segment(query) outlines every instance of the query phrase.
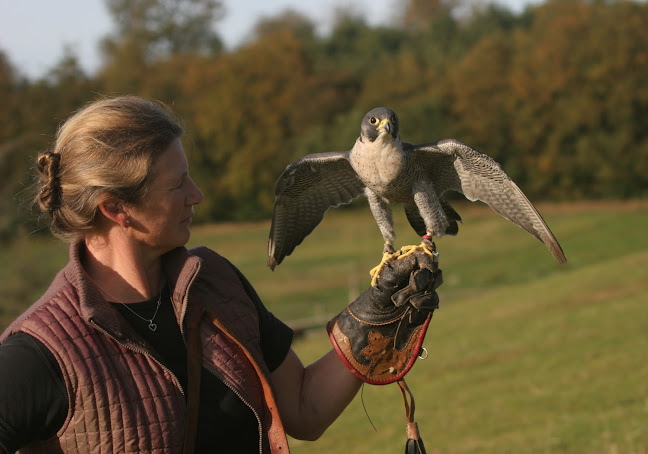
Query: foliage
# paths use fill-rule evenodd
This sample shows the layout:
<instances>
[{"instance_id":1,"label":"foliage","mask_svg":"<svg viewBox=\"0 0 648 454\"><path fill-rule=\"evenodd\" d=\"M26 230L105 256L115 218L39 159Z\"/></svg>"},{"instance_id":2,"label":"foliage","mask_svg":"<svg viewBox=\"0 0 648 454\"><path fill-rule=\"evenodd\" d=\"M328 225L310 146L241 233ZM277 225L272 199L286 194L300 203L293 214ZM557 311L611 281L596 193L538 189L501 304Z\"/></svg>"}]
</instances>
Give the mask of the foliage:
<instances>
[{"instance_id":1,"label":"foliage","mask_svg":"<svg viewBox=\"0 0 648 454\"><path fill-rule=\"evenodd\" d=\"M271 215L274 182L285 165L307 153L351 148L362 116L371 108L384 104L396 110L401 118L401 135L405 141L422 142L455 137L496 158L533 200L645 197L648 193L648 3L631 1L550 0L517 14L497 5L455 0L401 2L393 24L373 27L359 14L339 9L332 32L320 37L310 19L292 11L260 20L245 45L225 52L217 33L217 21L226 11L218 0L106 0L118 32L102 40L104 62L94 75L84 74L70 50L44 78L34 81L22 78L0 51L0 116L1 238L11 238L27 222L29 231L35 227L31 210L22 208L29 199L29 170L36 154L50 143L58 124L83 104L101 95L130 93L158 99L170 104L184 120L193 174L207 196L196 217L201 221L262 219Z\"/></svg>"},{"instance_id":2,"label":"foliage","mask_svg":"<svg viewBox=\"0 0 648 454\"><path fill-rule=\"evenodd\" d=\"M222 45L218 36L212 28L223 12L222 2L218 0L106 0L106 5L117 26L116 36L103 41L104 51L108 53L126 43L136 46L144 59L149 60L177 54L200 52L209 53L220 49Z\"/></svg>"}]
</instances>

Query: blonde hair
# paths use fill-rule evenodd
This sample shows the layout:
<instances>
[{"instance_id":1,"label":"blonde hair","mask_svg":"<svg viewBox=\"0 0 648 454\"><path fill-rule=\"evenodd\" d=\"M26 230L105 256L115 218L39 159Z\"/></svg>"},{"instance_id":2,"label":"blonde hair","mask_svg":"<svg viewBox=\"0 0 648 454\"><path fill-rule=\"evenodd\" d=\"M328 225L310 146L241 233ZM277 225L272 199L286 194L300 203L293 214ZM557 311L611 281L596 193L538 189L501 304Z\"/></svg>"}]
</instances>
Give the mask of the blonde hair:
<instances>
[{"instance_id":1,"label":"blonde hair","mask_svg":"<svg viewBox=\"0 0 648 454\"><path fill-rule=\"evenodd\" d=\"M53 149L40 154L37 159L37 169L40 177L35 200L43 211L51 217L50 230L55 236L66 241L79 240L94 229L99 203L107 193L126 203L135 204L143 200L153 177L153 164L156 158L166 150L174 140L183 134L183 129L176 118L166 106L160 103L133 96L120 96L96 101L81 109L64 122L57 132Z\"/></svg>"}]
</instances>

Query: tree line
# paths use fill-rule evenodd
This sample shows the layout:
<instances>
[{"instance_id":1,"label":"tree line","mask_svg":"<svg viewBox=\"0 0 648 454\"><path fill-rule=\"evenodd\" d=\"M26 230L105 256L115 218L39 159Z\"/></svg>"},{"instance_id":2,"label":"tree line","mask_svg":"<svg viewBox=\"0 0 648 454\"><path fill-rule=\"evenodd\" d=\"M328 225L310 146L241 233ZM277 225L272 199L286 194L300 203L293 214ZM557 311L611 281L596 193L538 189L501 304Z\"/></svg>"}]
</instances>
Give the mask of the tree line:
<instances>
[{"instance_id":1,"label":"tree line","mask_svg":"<svg viewBox=\"0 0 648 454\"><path fill-rule=\"evenodd\" d=\"M117 30L101 42L102 66L92 75L86 74L70 49L44 77L35 81L24 78L0 49L0 239L8 240L21 233L42 230L45 225L30 207L30 174L36 154L51 145L56 128L71 112L102 95L135 94L160 100L170 105L185 123L185 143L194 179L207 195L196 214L197 221L252 220L267 218L272 213L274 183L286 164L308 153L350 149L358 135L361 117L371 108L386 105L399 113L402 140L417 143L456 138L495 158L534 201L647 197L648 193L648 3L639 1L585 0L550 0L517 13L499 5L456 0L407 0L394 24L371 27L359 13L339 8L331 33L319 35L312 20L291 10L259 21L246 42L234 50L225 50L217 31L218 20L227 12L218 0L105 0Z\"/></svg>"}]
</instances>

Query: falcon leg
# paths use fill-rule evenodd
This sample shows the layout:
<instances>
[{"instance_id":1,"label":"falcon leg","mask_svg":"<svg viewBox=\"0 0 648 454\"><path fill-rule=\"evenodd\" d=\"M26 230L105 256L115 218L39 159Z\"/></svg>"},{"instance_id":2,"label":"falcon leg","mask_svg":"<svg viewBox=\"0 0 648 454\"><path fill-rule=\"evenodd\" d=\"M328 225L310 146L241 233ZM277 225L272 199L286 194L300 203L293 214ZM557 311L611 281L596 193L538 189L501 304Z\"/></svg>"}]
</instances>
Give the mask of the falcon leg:
<instances>
[{"instance_id":1,"label":"falcon leg","mask_svg":"<svg viewBox=\"0 0 648 454\"><path fill-rule=\"evenodd\" d=\"M401 250L401 254L398 258L400 259L408 256L417 251L422 251L432 257L433 261L438 264L438 254L435 243L433 241L433 232L437 232L440 236L448 229L449 223L440 200L432 183L428 181L421 181L414 184L413 189L413 199L419 214L425 225L425 230L426 234L422 236L422 243L417 246L404 246Z\"/></svg>"},{"instance_id":2,"label":"falcon leg","mask_svg":"<svg viewBox=\"0 0 648 454\"><path fill-rule=\"evenodd\" d=\"M384 246L383 255L381 261L377 266L370 270L370 274L372 277L371 284L373 287L377 287L377 280L380 274L388 262L389 263L393 258L396 253L391 243L387 241Z\"/></svg>"},{"instance_id":3,"label":"falcon leg","mask_svg":"<svg viewBox=\"0 0 648 454\"><path fill-rule=\"evenodd\" d=\"M364 189L369 203L370 208L385 242L382 259L380 263L369 272L372 277L371 285L376 288L378 276L388 262L393 259L395 252L392 243L395 237L394 226L391 208L388 200L377 194L368 188Z\"/></svg>"}]
</instances>

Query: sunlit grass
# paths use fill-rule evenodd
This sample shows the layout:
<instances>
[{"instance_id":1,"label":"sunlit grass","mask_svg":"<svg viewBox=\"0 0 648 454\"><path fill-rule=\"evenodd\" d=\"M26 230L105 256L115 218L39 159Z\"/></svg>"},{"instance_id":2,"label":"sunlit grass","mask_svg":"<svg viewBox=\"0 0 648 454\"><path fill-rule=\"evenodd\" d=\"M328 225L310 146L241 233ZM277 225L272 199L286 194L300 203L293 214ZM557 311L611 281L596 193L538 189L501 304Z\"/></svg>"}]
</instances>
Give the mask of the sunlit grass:
<instances>
[{"instance_id":1,"label":"sunlit grass","mask_svg":"<svg viewBox=\"0 0 648 454\"><path fill-rule=\"evenodd\" d=\"M429 453L648 453L648 259L648 202L550 206L539 208L561 243L569 262L559 266L540 242L480 205L459 204L458 209L464 220L457 237L437 240L445 282L439 290L441 306L434 316L425 343L430 358L417 362L407 380L416 397L416 416ZM191 245L204 244L226 256L246 274L268 307L285 321L335 314L369 284L368 270L375 265L382 251L382 240L368 210L331 210L317 229L272 273L266 265L268 222L230 225L195 226ZM293 453L384 453L405 451L404 408L396 385L364 387L364 405L378 431L373 431L359 395L321 440L313 442L290 441ZM5 325L37 298L66 259L68 248L50 240L30 238L0 252L0 282L3 298L0 308L0 323ZM295 342L294 346L305 364L315 360L331 347L322 326ZM399 245L419 242L407 225L399 207L395 209Z\"/></svg>"}]
</instances>

